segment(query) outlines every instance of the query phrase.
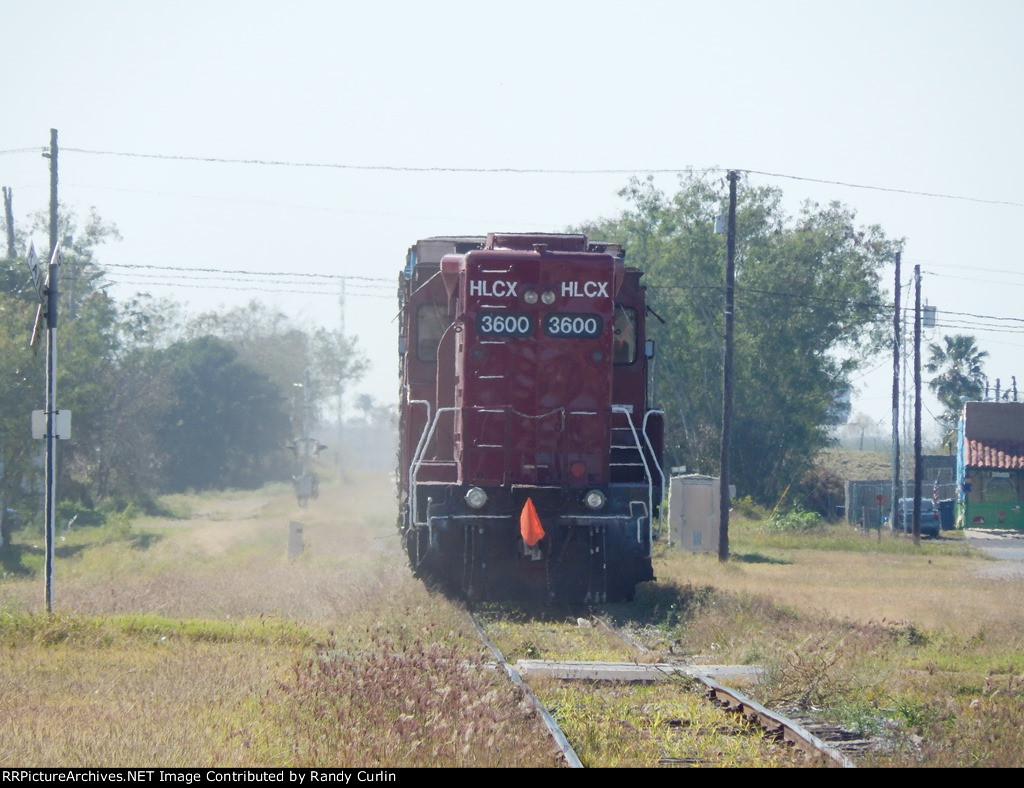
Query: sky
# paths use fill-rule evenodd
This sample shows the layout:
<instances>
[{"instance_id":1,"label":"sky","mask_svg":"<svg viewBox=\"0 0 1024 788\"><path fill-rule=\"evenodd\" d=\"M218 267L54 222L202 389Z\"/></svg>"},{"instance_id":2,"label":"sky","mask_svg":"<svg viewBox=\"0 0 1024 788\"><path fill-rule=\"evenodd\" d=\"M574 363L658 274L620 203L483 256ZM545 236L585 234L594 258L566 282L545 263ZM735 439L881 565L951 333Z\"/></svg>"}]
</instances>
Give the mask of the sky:
<instances>
[{"instance_id":1,"label":"sky","mask_svg":"<svg viewBox=\"0 0 1024 788\"><path fill-rule=\"evenodd\" d=\"M0 0L4 76L0 82L0 184L13 188L16 223L49 206L49 164L40 154L55 127L59 135L60 201L84 218L92 207L123 236L98 250L120 300L139 290L179 300L193 313L259 299L305 324L344 329L371 360L371 370L346 398L368 393L381 403L398 401L396 279L410 244L433 235L564 229L582 222L616 215L627 206L616 194L634 173L672 193L684 168L732 168L750 171L744 183L780 187L791 214L806 200L842 202L856 210L858 221L904 239L904 293L915 264L922 266L922 298L938 309L938 327L924 331L924 343L968 332L989 355L984 369L992 381L1024 374L1024 269L1017 246L1024 213L1024 156L1021 152L1024 6L1019 0L804 2L563 1L498 3L184 0L161 5L120 0ZM854 413L865 413L883 434L891 428L891 359L880 356L855 380ZM240 270L237 282L176 268ZM939 405L925 398L925 432L933 428ZM500 169L618 171L496 173ZM892 269L882 275L892 293Z\"/></svg>"}]
</instances>

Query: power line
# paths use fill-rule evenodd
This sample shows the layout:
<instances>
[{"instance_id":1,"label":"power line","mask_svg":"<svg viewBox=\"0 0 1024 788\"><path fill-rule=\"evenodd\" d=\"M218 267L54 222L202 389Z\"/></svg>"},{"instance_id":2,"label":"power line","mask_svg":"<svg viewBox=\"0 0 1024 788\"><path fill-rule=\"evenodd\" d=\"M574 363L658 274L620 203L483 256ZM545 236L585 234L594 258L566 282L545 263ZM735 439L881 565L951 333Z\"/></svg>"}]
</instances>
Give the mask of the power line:
<instances>
[{"instance_id":1,"label":"power line","mask_svg":"<svg viewBox=\"0 0 1024 788\"><path fill-rule=\"evenodd\" d=\"M173 281L187 281L213 283L222 282L272 284L276 284L296 286L307 285L312 283L289 279L255 278L248 276L190 275L177 278ZM360 283L353 284L345 283L356 292L368 291L389 292L394 288L389 288L380 283ZM138 278L168 281L166 273L143 273L135 271L128 275ZM337 294L338 290L333 288L324 292ZM333 285L333 283L323 283L324 288Z\"/></svg>"},{"instance_id":2,"label":"power line","mask_svg":"<svg viewBox=\"0 0 1024 788\"><path fill-rule=\"evenodd\" d=\"M813 296L792 292L769 291L761 289L736 287L736 295L752 295L765 296L797 302L804 302L812 306L816 303L860 307L876 312L878 319L889 319L893 305L888 302L862 302L836 298ZM937 319L936 324L937 328L999 333L1024 333L1024 325L1019 328L989 325L953 320ZM937 314L943 316L971 318L978 320L999 321L1023 324L1024 318L961 312L950 310L937 310ZM655 294L659 291L703 290L722 290L722 285L653 285L648 285L648 290ZM905 305L899 308L904 315L904 325L912 325L912 308ZM739 308L748 309L749 305L741 304Z\"/></svg>"},{"instance_id":3,"label":"power line","mask_svg":"<svg viewBox=\"0 0 1024 788\"><path fill-rule=\"evenodd\" d=\"M1024 203L1014 201L990 199L936 192L881 186L744 168L694 167L572 168L419 166L383 164L357 164L330 162L288 161L290 160L221 157L129 152L68 147L63 151L91 155L224 164L231 164L376 172L439 173L495 174L618 175L645 173L652 174L701 174L722 173L734 169L748 174L866 190L995 205L1024 208Z\"/></svg>"},{"instance_id":4,"label":"power line","mask_svg":"<svg viewBox=\"0 0 1024 788\"><path fill-rule=\"evenodd\" d=\"M576 175L599 174L630 174L643 173L662 174L716 172L725 172L720 168L704 168L698 169L690 167L673 168L548 168L480 167L414 166L381 164L361 165L344 163L295 161L266 159L246 159L223 157L144 153L86 149L67 147L62 151L94 155L225 164L232 164L359 171L382 172L498 174L563 174Z\"/></svg>"},{"instance_id":5,"label":"power line","mask_svg":"<svg viewBox=\"0 0 1024 788\"><path fill-rule=\"evenodd\" d=\"M142 282L124 279L110 279L102 287L113 285L129 285L137 287L157 287L176 288L199 289L208 291L211 289L209 285L184 283L177 281L159 282L148 281ZM223 289L235 292L266 292L337 297L337 292L324 290L304 290L284 289L277 287L235 287L225 286ZM366 292L352 293L355 297L393 300L397 298L396 294L388 295Z\"/></svg>"},{"instance_id":6,"label":"power line","mask_svg":"<svg viewBox=\"0 0 1024 788\"><path fill-rule=\"evenodd\" d=\"M743 170L747 173L771 177L787 179L875 191L962 201L1024 208L1024 203L1002 200L996 200L949 194L870 185L778 173L753 170Z\"/></svg>"},{"instance_id":7,"label":"power line","mask_svg":"<svg viewBox=\"0 0 1024 788\"><path fill-rule=\"evenodd\" d=\"M931 268L954 268L963 271L963 270L980 271L995 273L1008 274L1018 276L1024 276L1024 271L1016 270L981 267L972 265L969 267L961 263L941 263L920 258L909 260L912 263L919 263L929 268L924 271L933 276L952 276L947 274L942 274L929 270Z\"/></svg>"},{"instance_id":8,"label":"power line","mask_svg":"<svg viewBox=\"0 0 1024 788\"><path fill-rule=\"evenodd\" d=\"M939 278L990 284L1018 287L1024 283L1016 282L1008 282L996 280L988 280L980 279L976 277L958 276L951 274L932 272L926 272L929 276ZM1015 273L1013 272L1004 272L1007 273Z\"/></svg>"},{"instance_id":9,"label":"power line","mask_svg":"<svg viewBox=\"0 0 1024 788\"><path fill-rule=\"evenodd\" d=\"M382 277L371 277L351 275L324 274L305 272L266 272L247 269L225 269L194 267L163 266L147 264L127 264L103 263L102 267L133 269L147 269L176 272L231 274L266 276L304 277L334 280L351 280L373 282L384 282L394 285L395 279Z\"/></svg>"},{"instance_id":10,"label":"power line","mask_svg":"<svg viewBox=\"0 0 1024 788\"><path fill-rule=\"evenodd\" d=\"M1024 318L998 316L969 313L949 310L937 310L937 314L947 315L951 315L963 317L969 317L981 319L1009 321L1024 323Z\"/></svg>"}]
</instances>

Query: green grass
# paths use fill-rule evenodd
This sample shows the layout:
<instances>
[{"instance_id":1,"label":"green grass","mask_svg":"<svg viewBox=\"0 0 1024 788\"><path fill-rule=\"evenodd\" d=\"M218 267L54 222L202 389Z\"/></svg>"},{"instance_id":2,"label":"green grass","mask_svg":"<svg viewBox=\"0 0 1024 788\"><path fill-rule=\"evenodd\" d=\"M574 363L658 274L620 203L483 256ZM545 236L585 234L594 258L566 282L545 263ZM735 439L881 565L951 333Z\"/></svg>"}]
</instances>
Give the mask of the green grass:
<instances>
[{"instance_id":1,"label":"green grass","mask_svg":"<svg viewBox=\"0 0 1024 788\"><path fill-rule=\"evenodd\" d=\"M794 522L800 524L795 527L775 527L769 519L757 520L739 516L730 519L730 547L732 553L756 552L768 550L826 550L846 552L875 553L894 555L908 555L920 552L930 555L977 556L982 555L967 543L961 531L944 531L939 539L922 538L919 546L914 545L912 537L882 529L861 530L844 523L829 524L820 520L810 521L797 516L791 520L777 518L783 522Z\"/></svg>"}]
</instances>

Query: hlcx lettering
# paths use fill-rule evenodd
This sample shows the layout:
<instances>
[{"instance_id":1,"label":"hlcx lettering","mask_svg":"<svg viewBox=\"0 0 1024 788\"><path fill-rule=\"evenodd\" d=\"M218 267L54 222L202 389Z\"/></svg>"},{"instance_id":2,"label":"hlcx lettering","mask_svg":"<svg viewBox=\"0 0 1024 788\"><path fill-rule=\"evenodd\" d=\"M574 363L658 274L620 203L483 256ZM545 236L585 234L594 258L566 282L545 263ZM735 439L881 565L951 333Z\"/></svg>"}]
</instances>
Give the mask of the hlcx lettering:
<instances>
[{"instance_id":1,"label":"hlcx lettering","mask_svg":"<svg viewBox=\"0 0 1024 788\"><path fill-rule=\"evenodd\" d=\"M480 297L496 297L500 298L509 297L515 297L518 282L512 282L501 280L491 282L484 280L469 280L469 295Z\"/></svg>"},{"instance_id":2,"label":"hlcx lettering","mask_svg":"<svg viewBox=\"0 0 1024 788\"><path fill-rule=\"evenodd\" d=\"M608 283L588 280L584 282L563 282L561 286L561 295L564 297L575 297L582 296L590 298L608 296Z\"/></svg>"},{"instance_id":3,"label":"hlcx lettering","mask_svg":"<svg viewBox=\"0 0 1024 788\"><path fill-rule=\"evenodd\" d=\"M469 296L475 297L516 298L518 282L502 280L491 281L483 280L469 280ZM608 291L609 283L589 280L583 282L573 281L561 282L560 295L564 297L584 297L588 298L609 297Z\"/></svg>"}]
</instances>

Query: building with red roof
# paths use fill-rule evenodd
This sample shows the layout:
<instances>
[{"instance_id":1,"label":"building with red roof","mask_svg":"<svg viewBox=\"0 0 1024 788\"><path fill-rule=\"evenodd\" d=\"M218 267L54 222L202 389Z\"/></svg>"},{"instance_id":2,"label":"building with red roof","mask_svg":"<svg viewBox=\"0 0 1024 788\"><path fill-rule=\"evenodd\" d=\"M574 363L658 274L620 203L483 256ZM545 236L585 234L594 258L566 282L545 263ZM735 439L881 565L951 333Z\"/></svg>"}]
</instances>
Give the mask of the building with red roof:
<instances>
[{"instance_id":1,"label":"building with red roof","mask_svg":"<svg viewBox=\"0 0 1024 788\"><path fill-rule=\"evenodd\" d=\"M1024 529L1024 402L966 402L959 426L957 479L959 483L960 522L967 527Z\"/></svg>"}]
</instances>

